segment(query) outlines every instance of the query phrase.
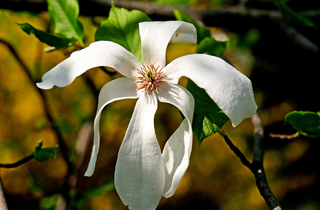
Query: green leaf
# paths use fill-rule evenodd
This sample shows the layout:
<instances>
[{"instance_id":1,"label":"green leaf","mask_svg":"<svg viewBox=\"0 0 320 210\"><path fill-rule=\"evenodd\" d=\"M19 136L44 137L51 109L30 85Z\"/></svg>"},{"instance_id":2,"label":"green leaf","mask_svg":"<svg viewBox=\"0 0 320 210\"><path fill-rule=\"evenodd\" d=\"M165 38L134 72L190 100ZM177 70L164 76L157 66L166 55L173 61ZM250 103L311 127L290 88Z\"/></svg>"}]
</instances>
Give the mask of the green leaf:
<instances>
[{"instance_id":1,"label":"green leaf","mask_svg":"<svg viewBox=\"0 0 320 210\"><path fill-rule=\"evenodd\" d=\"M301 134L308 137L312 137L316 138L320 137L320 120L319 111L318 113L306 111L294 111L285 116L285 123L288 123L296 130Z\"/></svg>"},{"instance_id":2,"label":"green leaf","mask_svg":"<svg viewBox=\"0 0 320 210\"><path fill-rule=\"evenodd\" d=\"M212 38L208 37L205 37L199 44L197 48L197 53L208 53L206 54L217 56L221 56L223 52L227 47L227 42L221 42L217 41Z\"/></svg>"},{"instance_id":3,"label":"green leaf","mask_svg":"<svg viewBox=\"0 0 320 210\"><path fill-rule=\"evenodd\" d=\"M195 100L195 109L192 126L194 135L198 143L199 148L203 140L208 137L219 131L220 129L229 119L224 113L208 95L204 89L198 87L193 81L189 80L187 85L187 89L191 92Z\"/></svg>"},{"instance_id":4,"label":"green leaf","mask_svg":"<svg viewBox=\"0 0 320 210\"><path fill-rule=\"evenodd\" d=\"M48 10L49 14L53 20L54 24L54 32L67 38L73 38L79 41L82 47L84 45L83 40L84 35L83 32L83 27L81 23L79 22L78 18L79 12L79 8L78 1L76 0L47 0L48 6Z\"/></svg>"},{"instance_id":5,"label":"green leaf","mask_svg":"<svg viewBox=\"0 0 320 210\"><path fill-rule=\"evenodd\" d=\"M278 8L282 14L282 15L284 19L287 23L292 23L305 26L318 28L317 27L314 23L313 23L311 19L307 14L299 13L295 12L282 1L280 0L273 0L274 3Z\"/></svg>"},{"instance_id":6,"label":"green leaf","mask_svg":"<svg viewBox=\"0 0 320 210\"><path fill-rule=\"evenodd\" d=\"M102 40L106 40L114 42L119 44L132 53L138 58L142 61L141 48L141 41L139 31L139 22L151 21L151 19L145 14L140 11L135 10L129 11L125 9L121 8L122 9L115 7L112 3L112 5L108 19L102 22L100 27L97 30L95 34L95 41Z\"/></svg>"},{"instance_id":7,"label":"green leaf","mask_svg":"<svg viewBox=\"0 0 320 210\"><path fill-rule=\"evenodd\" d=\"M52 147L47 147L40 149L39 149L34 152L33 153L35 159L40 162L44 162L48 160L53 157L56 158L56 157L58 150L58 145L56 145Z\"/></svg>"},{"instance_id":8,"label":"green leaf","mask_svg":"<svg viewBox=\"0 0 320 210\"><path fill-rule=\"evenodd\" d=\"M37 29L27 23L22 23L24 24L18 24L23 31L28 34L33 34L42 42L57 49L65 48L69 46L74 45L76 40L72 38L71 39L67 38L59 37L43 31Z\"/></svg>"},{"instance_id":9,"label":"green leaf","mask_svg":"<svg viewBox=\"0 0 320 210\"><path fill-rule=\"evenodd\" d=\"M201 26L194 20L189 16L183 12L176 9L174 10L174 14L177 20L188 22L194 25L197 31L197 43L198 43L202 42L200 41L207 37L210 37L210 30L207 28L203 26Z\"/></svg>"}]
</instances>

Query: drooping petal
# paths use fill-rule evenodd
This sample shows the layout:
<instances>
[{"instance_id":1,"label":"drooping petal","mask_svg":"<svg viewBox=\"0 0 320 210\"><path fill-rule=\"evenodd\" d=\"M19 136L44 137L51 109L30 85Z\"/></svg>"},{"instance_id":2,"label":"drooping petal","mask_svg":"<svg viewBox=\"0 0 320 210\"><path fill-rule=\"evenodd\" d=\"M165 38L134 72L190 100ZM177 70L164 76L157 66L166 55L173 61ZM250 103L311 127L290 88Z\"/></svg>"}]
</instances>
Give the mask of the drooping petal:
<instances>
[{"instance_id":1,"label":"drooping petal","mask_svg":"<svg viewBox=\"0 0 320 210\"><path fill-rule=\"evenodd\" d=\"M123 99L134 99L139 97L140 92L136 91L137 84L135 84L133 79L125 78L119 78L112 81L103 86L100 92L98 106L94 123L94 141L90 161L86 173L85 171L85 176L90 176L93 174L96 162L99 149L100 142L100 138L99 125L101 113L104 107L112 102Z\"/></svg>"},{"instance_id":2,"label":"drooping petal","mask_svg":"<svg viewBox=\"0 0 320 210\"><path fill-rule=\"evenodd\" d=\"M173 195L189 164L189 160L191 152L193 135L192 128L192 121L194 109L194 100L192 94L182 86L167 83L163 83L159 92L158 99L162 102L169 103L177 107L183 114L186 117L178 128L169 139L165 145L162 155L163 160L165 168L166 181L163 196L168 197Z\"/></svg>"},{"instance_id":3,"label":"drooping petal","mask_svg":"<svg viewBox=\"0 0 320 210\"><path fill-rule=\"evenodd\" d=\"M233 126L237 126L244 118L251 117L256 112L257 106L254 99L252 86L251 82L248 78L226 62L218 57L202 54L193 54L180 57L167 65L163 70L164 74L167 74L166 80L171 83L176 84L181 76L185 76L189 78L193 81L200 87L206 90L207 93L232 121Z\"/></svg>"},{"instance_id":4,"label":"drooping petal","mask_svg":"<svg viewBox=\"0 0 320 210\"><path fill-rule=\"evenodd\" d=\"M86 48L75 52L71 54L71 56L53 68L44 75L41 83L37 83L37 87L44 89L50 89L55 85L59 87L63 87L71 84L76 77L82 74L86 71L92 68L102 66L106 66L111 67L115 69L123 75L129 78L134 78L132 77L137 76L136 69L141 67L141 62L131 53L121 46L115 43L107 41L98 41L93 43Z\"/></svg>"},{"instance_id":5,"label":"drooping petal","mask_svg":"<svg viewBox=\"0 0 320 210\"><path fill-rule=\"evenodd\" d=\"M161 198L163 192L165 179L163 163L162 161L160 148L155 134L154 125L154 117L157 107L157 101L154 90L149 96L147 92L142 93L136 104L133 115L131 119L123 141L120 148L116 165L115 174L115 187L123 203L129 206L129 209L134 210L155 210Z\"/></svg>"},{"instance_id":6,"label":"drooping petal","mask_svg":"<svg viewBox=\"0 0 320 210\"><path fill-rule=\"evenodd\" d=\"M197 41L196 29L192 24L180 21L168 21L164 22L143 22L139 24L139 28L141 39L141 46L143 62L146 63L152 64L155 62L156 66L161 65L159 66L164 67L166 63L166 52L167 46L169 42L180 43L196 43Z\"/></svg>"}]
</instances>

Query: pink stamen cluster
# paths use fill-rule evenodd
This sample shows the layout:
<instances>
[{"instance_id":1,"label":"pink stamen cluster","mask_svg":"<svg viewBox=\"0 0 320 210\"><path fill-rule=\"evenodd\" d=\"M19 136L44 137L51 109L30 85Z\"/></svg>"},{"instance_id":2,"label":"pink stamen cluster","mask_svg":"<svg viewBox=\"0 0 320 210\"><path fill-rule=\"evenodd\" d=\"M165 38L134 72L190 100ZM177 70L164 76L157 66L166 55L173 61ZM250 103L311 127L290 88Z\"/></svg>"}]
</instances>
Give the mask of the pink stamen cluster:
<instances>
[{"instance_id":1,"label":"pink stamen cluster","mask_svg":"<svg viewBox=\"0 0 320 210\"><path fill-rule=\"evenodd\" d=\"M158 88L161 89L159 85L159 83L165 82L167 81L162 79L165 77L166 77L166 75L162 75L163 73L162 68L160 68L160 66L155 67L154 64L149 64L151 65L145 64L147 65L143 65L140 69L137 69L138 72L141 76L134 78L139 79L139 80L133 83L140 83L140 85L137 89L137 90L144 89L144 91L149 91L148 95L149 94L154 90L158 93L159 93Z\"/></svg>"}]
</instances>

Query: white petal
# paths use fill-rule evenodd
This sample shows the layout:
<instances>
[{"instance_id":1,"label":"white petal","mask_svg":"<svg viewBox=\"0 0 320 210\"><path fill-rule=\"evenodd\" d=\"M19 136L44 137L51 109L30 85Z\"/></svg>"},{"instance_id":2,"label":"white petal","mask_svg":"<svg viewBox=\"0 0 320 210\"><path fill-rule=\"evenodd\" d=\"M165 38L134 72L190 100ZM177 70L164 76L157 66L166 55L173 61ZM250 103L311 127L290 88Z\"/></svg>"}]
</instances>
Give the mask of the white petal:
<instances>
[{"instance_id":1,"label":"white petal","mask_svg":"<svg viewBox=\"0 0 320 210\"><path fill-rule=\"evenodd\" d=\"M129 206L129 209L134 210L154 210L157 206L161 198L163 192L165 179L163 163L162 161L160 148L155 134L154 125L154 117L157 107L157 99L153 92L149 95L145 92L141 94L141 95L136 104L133 115L130 122L123 141L119 150L115 173L115 187L123 203Z\"/></svg>"},{"instance_id":2,"label":"white petal","mask_svg":"<svg viewBox=\"0 0 320 210\"><path fill-rule=\"evenodd\" d=\"M251 81L244 75L223 60L217 57L203 54L194 54L192 55L187 55L174 60L163 69L164 74L167 74L166 80L171 83L177 84L180 77L185 76L189 78L193 81L200 87L206 90L207 93L232 121L233 126L237 126L244 118L251 117L256 112L257 106L254 99Z\"/></svg>"},{"instance_id":3,"label":"white petal","mask_svg":"<svg viewBox=\"0 0 320 210\"><path fill-rule=\"evenodd\" d=\"M192 24L180 21L167 21L165 22L145 22L139 23L139 28L141 39L141 45L143 62L149 64L156 63L156 66L160 65L160 66L164 67L166 62L165 58L166 56L166 52L167 46L169 42L190 43L196 43L197 41L196 29Z\"/></svg>"},{"instance_id":4,"label":"white petal","mask_svg":"<svg viewBox=\"0 0 320 210\"><path fill-rule=\"evenodd\" d=\"M90 176L93 174L95 166L99 148L100 142L100 138L99 125L101 113L104 107L114 101L124 99L133 99L139 97L139 93L140 92L136 91L137 85L135 84L133 79L124 78L120 78L111 81L105 85L101 90L99 95L99 99L97 111L96 116L94 122L94 140L93 147L89 164L86 173L85 171L85 176Z\"/></svg>"},{"instance_id":5,"label":"white petal","mask_svg":"<svg viewBox=\"0 0 320 210\"><path fill-rule=\"evenodd\" d=\"M41 83L37 83L37 87L44 89L50 89L55 85L59 87L63 87L71 84L76 77L82 74L86 71L92 68L102 66L106 66L111 67L115 69L123 75L129 78L133 78L133 76L137 76L136 69L141 67L141 62L131 53L121 46L115 43L107 41L99 41L93 43L86 48L76 52L72 53L70 57L60 63L44 75Z\"/></svg>"},{"instance_id":6,"label":"white petal","mask_svg":"<svg viewBox=\"0 0 320 210\"><path fill-rule=\"evenodd\" d=\"M159 101L172 104L182 111L185 118L179 127L169 139L166 144L163 151L162 157L165 168L166 182L164 191L163 196L168 197L173 195L187 168L189 164L189 160L191 152L193 135L192 130L192 122L194 107L194 101L193 97L190 92L181 86L165 83L161 85L161 89L158 96Z\"/></svg>"}]
</instances>

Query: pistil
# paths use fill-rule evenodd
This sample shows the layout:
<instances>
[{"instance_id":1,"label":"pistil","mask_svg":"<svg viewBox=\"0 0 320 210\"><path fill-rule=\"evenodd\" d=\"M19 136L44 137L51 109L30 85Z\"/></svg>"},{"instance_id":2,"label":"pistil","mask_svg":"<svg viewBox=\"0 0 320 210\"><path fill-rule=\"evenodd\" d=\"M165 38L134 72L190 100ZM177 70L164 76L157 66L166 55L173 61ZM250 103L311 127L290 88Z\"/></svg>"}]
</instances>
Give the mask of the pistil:
<instances>
[{"instance_id":1,"label":"pistil","mask_svg":"<svg viewBox=\"0 0 320 210\"><path fill-rule=\"evenodd\" d=\"M135 83L140 83L140 86L136 89L139 90L144 89L143 92L148 90L148 94L152 94L150 93L154 90L158 93L159 93L158 89L161 89L159 85L160 83L165 82L167 81L162 79L167 76L165 75L163 75L162 68L160 68L160 66L155 67L154 64L149 64L151 65L145 64L147 65L143 65L140 69L137 69L138 73L142 76L134 77L139 80L134 82Z\"/></svg>"}]
</instances>

